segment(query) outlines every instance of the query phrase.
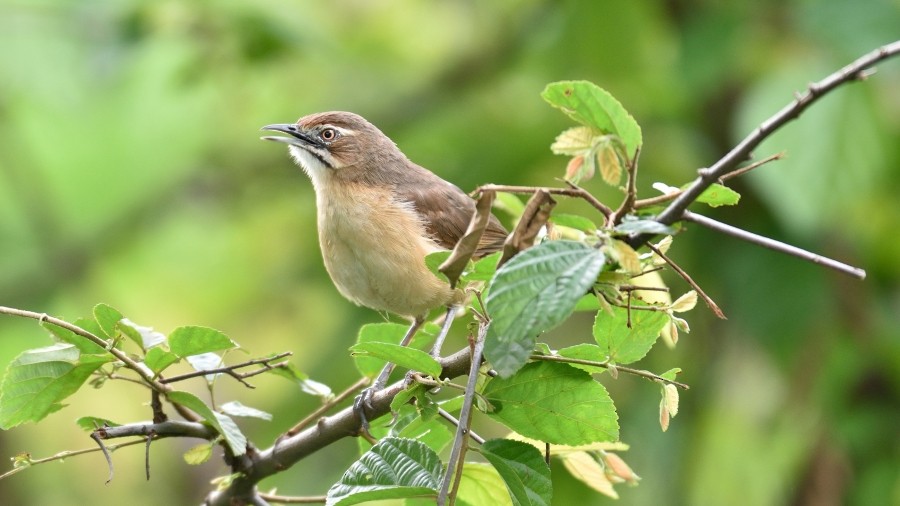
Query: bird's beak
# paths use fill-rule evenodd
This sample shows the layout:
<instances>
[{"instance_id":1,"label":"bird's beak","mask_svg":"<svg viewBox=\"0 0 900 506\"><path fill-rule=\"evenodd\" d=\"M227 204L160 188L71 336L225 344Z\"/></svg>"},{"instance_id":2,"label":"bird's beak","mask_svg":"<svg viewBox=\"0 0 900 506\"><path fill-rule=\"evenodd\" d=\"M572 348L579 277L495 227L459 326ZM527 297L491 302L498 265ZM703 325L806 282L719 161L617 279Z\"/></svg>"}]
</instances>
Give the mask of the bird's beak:
<instances>
[{"instance_id":1,"label":"bird's beak","mask_svg":"<svg viewBox=\"0 0 900 506\"><path fill-rule=\"evenodd\" d=\"M260 138L263 140L281 142L300 147L307 147L310 145L318 145L315 139L304 132L294 124L272 124L261 127L261 130L281 132L291 137L277 136L264 136Z\"/></svg>"}]
</instances>

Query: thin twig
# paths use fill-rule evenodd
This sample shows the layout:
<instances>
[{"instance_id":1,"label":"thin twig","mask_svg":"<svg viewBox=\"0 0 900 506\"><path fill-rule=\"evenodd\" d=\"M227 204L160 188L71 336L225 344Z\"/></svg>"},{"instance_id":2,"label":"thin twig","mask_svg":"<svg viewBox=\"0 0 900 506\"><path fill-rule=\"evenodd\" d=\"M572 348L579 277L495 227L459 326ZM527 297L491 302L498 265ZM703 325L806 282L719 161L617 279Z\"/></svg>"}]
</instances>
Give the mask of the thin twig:
<instances>
[{"instance_id":1,"label":"thin twig","mask_svg":"<svg viewBox=\"0 0 900 506\"><path fill-rule=\"evenodd\" d=\"M534 194L535 191L543 190L551 194L580 198L586 201L598 210L607 218L613 213L613 210L598 200L590 193L573 183L566 182L571 188L550 188L527 186L505 185L488 184L477 188L472 194L476 194L483 191L493 191L524 194Z\"/></svg>"},{"instance_id":2,"label":"thin twig","mask_svg":"<svg viewBox=\"0 0 900 506\"><path fill-rule=\"evenodd\" d=\"M105 483L107 484L110 483L113 478L114 474L114 468L112 460L110 455L101 438L95 430L90 436L98 445L100 450L105 458L108 465L108 477Z\"/></svg>"},{"instance_id":3,"label":"thin twig","mask_svg":"<svg viewBox=\"0 0 900 506\"><path fill-rule=\"evenodd\" d=\"M741 162L747 159L755 148L773 133L797 117L816 101L841 85L867 77L866 70L881 61L900 53L900 41L896 41L879 48L859 58L847 66L808 86L807 90L775 114L766 120L729 152L709 168L698 170L698 176L685 191L678 196L671 204L656 217L656 221L665 225L670 225L682 219L688 206L700 196L703 191L726 174L735 170ZM654 234L644 233L631 236L628 242L634 249L648 242Z\"/></svg>"},{"instance_id":4,"label":"thin twig","mask_svg":"<svg viewBox=\"0 0 900 506\"><path fill-rule=\"evenodd\" d=\"M482 359L485 337L490 322L481 322L474 344L471 349L471 358L466 391L463 401L453 445L437 499L437 506L445 506L449 498L451 506L454 502L464 461L464 456L468 446L466 442L470 432L472 409L478 377L478 372ZM449 488L453 481L453 487L452 492Z\"/></svg>"},{"instance_id":5,"label":"thin twig","mask_svg":"<svg viewBox=\"0 0 900 506\"><path fill-rule=\"evenodd\" d=\"M611 225L618 225L624 216L630 213L634 210L634 206L636 199L636 180L638 165L638 161L641 149L639 145L633 157L629 162L627 169L627 180L625 197L619 207L609 219Z\"/></svg>"},{"instance_id":6,"label":"thin twig","mask_svg":"<svg viewBox=\"0 0 900 506\"><path fill-rule=\"evenodd\" d=\"M618 364L614 366L608 363L560 356L556 355L548 355L532 354L529 359L584 365L607 369L614 367L618 371L637 376L656 382L675 385L677 387L685 390L690 389L688 385L674 380L670 380L649 371L627 367Z\"/></svg>"},{"instance_id":7,"label":"thin twig","mask_svg":"<svg viewBox=\"0 0 900 506\"><path fill-rule=\"evenodd\" d=\"M721 319L727 319L723 312L718 306L686 272L658 248L651 243L645 244L657 255L662 259L692 287L700 296L717 317Z\"/></svg>"},{"instance_id":8,"label":"thin twig","mask_svg":"<svg viewBox=\"0 0 900 506\"><path fill-rule=\"evenodd\" d=\"M447 420L452 424L457 427L459 426L459 420L450 413L444 409L439 407L438 410L438 414ZM478 435L473 431L469 430L469 436L475 441L479 444L485 444L485 439Z\"/></svg>"},{"instance_id":9,"label":"thin twig","mask_svg":"<svg viewBox=\"0 0 900 506\"><path fill-rule=\"evenodd\" d=\"M323 404L313 412L296 424L284 434L285 436L290 437L295 435L308 425L355 392L366 386L370 382L370 378L363 377L329 401Z\"/></svg>"},{"instance_id":10,"label":"thin twig","mask_svg":"<svg viewBox=\"0 0 900 506\"><path fill-rule=\"evenodd\" d=\"M861 280L866 278L866 271L843 263L782 242L735 227L689 211L684 211L684 220L698 224L718 232L779 252L800 258L818 265L821 265Z\"/></svg>"},{"instance_id":11,"label":"thin twig","mask_svg":"<svg viewBox=\"0 0 900 506\"><path fill-rule=\"evenodd\" d=\"M271 503L294 504L312 504L325 503L327 498L324 496L308 496L304 497L296 496L283 496L274 494L258 493L260 498Z\"/></svg>"},{"instance_id":12,"label":"thin twig","mask_svg":"<svg viewBox=\"0 0 900 506\"><path fill-rule=\"evenodd\" d=\"M784 157L784 152L779 152L743 167L737 169L726 174L719 178L720 183L735 177L742 175L761 166ZM644 199L637 200L634 204L634 209L641 209L665 203L673 200L682 194L685 190L679 190L666 194Z\"/></svg>"},{"instance_id":13,"label":"thin twig","mask_svg":"<svg viewBox=\"0 0 900 506\"><path fill-rule=\"evenodd\" d=\"M243 380L272 370L278 368L285 367L289 364L287 361L274 364L270 364L270 362L292 355L292 352L283 352L271 357L263 358L258 358L234 365L211 369L196 371L166 378L160 380L161 383L167 384L197 377L218 374L227 374L249 388L256 388ZM246 367L262 364L261 368L244 373L239 373L235 370Z\"/></svg>"},{"instance_id":14,"label":"thin twig","mask_svg":"<svg viewBox=\"0 0 900 506\"><path fill-rule=\"evenodd\" d=\"M39 459L29 459L27 464L16 467L8 471L0 476L0 480L8 477L20 472L33 466L50 462L64 460L72 457L90 453L101 452L101 446L96 447L86 448L78 450L65 451L59 452L51 456ZM144 440L135 440L107 446L107 450L111 452L123 447L139 444L143 444Z\"/></svg>"}]
</instances>

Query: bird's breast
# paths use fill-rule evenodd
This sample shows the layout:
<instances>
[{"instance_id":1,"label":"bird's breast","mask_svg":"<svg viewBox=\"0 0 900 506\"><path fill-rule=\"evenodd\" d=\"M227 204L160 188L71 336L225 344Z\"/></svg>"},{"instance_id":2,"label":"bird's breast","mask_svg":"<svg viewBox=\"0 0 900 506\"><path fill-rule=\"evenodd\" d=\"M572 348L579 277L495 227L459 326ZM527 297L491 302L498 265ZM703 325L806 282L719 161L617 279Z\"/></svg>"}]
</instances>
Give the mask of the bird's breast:
<instances>
[{"instance_id":1,"label":"bird's breast","mask_svg":"<svg viewBox=\"0 0 900 506\"><path fill-rule=\"evenodd\" d=\"M454 291L426 268L423 257L440 249L426 234L424 226L411 203L398 201L388 189L375 189L356 183L343 183L317 188L318 232L325 266L341 294L360 305L409 317L424 316L430 310L449 303L454 296Z\"/></svg>"}]
</instances>

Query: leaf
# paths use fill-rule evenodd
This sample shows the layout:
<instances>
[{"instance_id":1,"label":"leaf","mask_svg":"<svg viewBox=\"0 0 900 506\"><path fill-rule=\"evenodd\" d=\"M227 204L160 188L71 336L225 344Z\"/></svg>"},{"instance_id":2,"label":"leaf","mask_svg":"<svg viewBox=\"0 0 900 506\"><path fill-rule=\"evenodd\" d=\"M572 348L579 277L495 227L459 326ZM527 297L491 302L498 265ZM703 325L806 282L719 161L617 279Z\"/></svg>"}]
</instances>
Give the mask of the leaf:
<instances>
[{"instance_id":1,"label":"leaf","mask_svg":"<svg viewBox=\"0 0 900 506\"><path fill-rule=\"evenodd\" d=\"M463 280L468 282L477 281L489 281L494 275L496 271L498 262L503 252L498 251L496 252L484 257L473 263L471 269L463 273L462 278Z\"/></svg>"},{"instance_id":2,"label":"leaf","mask_svg":"<svg viewBox=\"0 0 900 506\"><path fill-rule=\"evenodd\" d=\"M45 322L41 322L40 325L51 333L56 340L73 345L83 354L96 355L102 355L109 352L105 348L86 338L76 334L70 330Z\"/></svg>"},{"instance_id":3,"label":"leaf","mask_svg":"<svg viewBox=\"0 0 900 506\"><path fill-rule=\"evenodd\" d=\"M600 251L582 243L571 241L549 241L521 252L500 268L491 282L490 291L485 302L488 313L492 319L485 345L485 355L501 376L508 377L524 365L534 346L537 334L553 328L566 319L574 310L579 300L594 283L605 262L605 255Z\"/></svg>"},{"instance_id":4,"label":"leaf","mask_svg":"<svg viewBox=\"0 0 900 506\"><path fill-rule=\"evenodd\" d=\"M194 355L231 349L235 348L238 346L222 332L211 328L199 326L187 326L176 328L169 336L169 343L170 351L183 358Z\"/></svg>"},{"instance_id":5,"label":"leaf","mask_svg":"<svg viewBox=\"0 0 900 506\"><path fill-rule=\"evenodd\" d=\"M550 478L550 468L544 460L541 452L531 445L523 442L504 439L494 439L485 442L479 451L497 470L507 487L515 506L534 506L545 505L549 506L552 498L552 484Z\"/></svg>"},{"instance_id":6,"label":"leaf","mask_svg":"<svg viewBox=\"0 0 900 506\"><path fill-rule=\"evenodd\" d=\"M85 416L77 419L76 424L85 431L93 432L96 428L105 427L116 427L122 425L108 419L89 416Z\"/></svg>"},{"instance_id":7,"label":"leaf","mask_svg":"<svg viewBox=\"0 0 900 506\"><path fill-rule=\"evenodd\" d=\"M245 437L231 418L226 415L215 412L201 400L193 394L182 391L174 391L166 394L168 399L172 402L186 407L194 411L221 434L225 439L232 452L235 456L243 455L246 451L247 441Z\"/></svg>"},{"instance_id":8,"label":"leaf","mask_svg":"<svg viewBox=\"0 0 900 506\"><path fill-rule=\"evenodd\" d=\"M209 352L195 355L190 355L186 357L187 362L197 371L208 371L222 367L224 358L214 353ZM214 380L218 373L213 373L205 376L208 381Z\"/></svg>"},{"instance_id":9,"label":"leaf","mask_svg":"<svg viewBox=\"0 0 900 506\"><path fill-rule=\"evenodd\" d=\"M558 350L557 355L563 357L598 362L602 363L607 361L608 357L604 350L597 345L586 343L579 344ZM570 366L587 371L589 373L600 373L607 370L603 367L580 364L569 363Z\"/></svg>"},{"instance_id":10,"label":"leaf","mask_svg":"<svg viewBox=\"0 0 900 506\"><path fill-rule=\"evenodd\" d=\"M506 192L497 192L494 203L494 207L505 212L511 216L517 218L524 212L525 205L517 195Z\"/></svg>"},{"instance_id":11,"label":"leaf","mask_svg":"<svg viewBox=\"0 0 900 506\"><path fill-rule=\"evenodd\" d=\"M213 449L216 444L215 442L209 442L205 443L202 443L189 449L188 451L183 454L183 458L188 465L199 465L205 463L211 458Z\"/></svg>"},{"instance_id":12,"label":"leaf","mask_svg":"<svg viewBox=\"0 0 900 506\"><path fill-rule=\"evenodd\" d=\"M368 342L355 344L350 349L354 355L361 354L377 357L385 361L389 361L401 367L414 371L419 371L438 379L442 370L440 363L426 352L417 349L390 343Z\"/></svg>"},{"instance_id":13,"label":"leaf","mask_svg":"<svg viewBox=\"0 0 900 506\"><path fill-rule=\"evenodd\" d=\"M485 505L498 506L514 506L507 487L497 470L493 466L483 463L465 462L457 495L456 504L460 506L481 506Z\"/></svg>"},{"instance_id":14,"label":"leaf","mask_svg":"<svg viewBox=\"0 0 900 506\"><path fill-rule=\"evenodd\" d=\"M144 359L144 364L155 374L157 374L181 359L175 354L165 350L161 347L157 346L148 350Z\"/></svg>"},{"instance_id":15,"label":"leaf","mask_svg":"<svg viewBox=\"0 0 900 506\"><path fill-rule=\"evenodd\" d=\"M566 180L576 184L584 180L588 180L592 178L594 171L593 165L585 165L585 155L577 155L569 160L566 167L564 178Z\"/></svg>"},{"instance_id":16,"label":"leaf","mask_svg":"<svg viewBox=\"0 0 900 506\"><path fill-rule=\"evenodd\" d=\"M332 389L328 386L324 384L310 379L308 375L297 368L294 364L289 363L284 366L270 369L268 372L293 382L299 386L303 392L312 395L319 397L324 400L331 400L334 396Z\"/></svg>"},{"instance_id":17,"label":"leaf","mask_svg":"<svg viewBox=\"0 0 900 506\"><path fill-rule=\"evenodd\" d=\"M447 276L439 270L439 267L449 258L453 251L443 250L431 253L425 256L425 263L427 268L437 277L443 281L448 281Z\"/></svg>"},{"instance_id":18,"label":"leaf","mask_svg":"<svg viewBox=\"0 0 900 506\"><path fill-rule=\"evenodd\" d=\"M641 219L631 215L626 215L623 219L621 223L614 228L618 232L626 234L674 234L676 229L658 222L652 219Z\"/></svg>"},{"instance_id":19,"label":"leaf","mask_svg":"<svg viewBox=\"0 0 900 506\"><path fill-rule=\"evenodd\" d=\"M613 307L614 317L604 313L598 313L593 328L593 335L601 349L605 351L611 361L617 364L626 364L634 362L644 357L656 341L668 319L666 313L658 311L639 310L632 308L631 313L631 328L627 327L628 312L626 308Z\"/></svg>"},{"instance_id":20,"label":"leaf","mask_svg":"<svg viewBox=\"0 0 900 506\"><path fill-rule=\"evenodd\" d=\"M547 85L541 95L548 103L561 110L573 120L591 128L607 134L613 134L619 137L624 145L629 159L633 156L642 143L641 130L636 121L614 97L606 91L594 84L587 81L562 81Z\"/></svg>"},{"instance_id":21,"label":"leaf","mask_svg":"<svg viewBox=\"0 0 900 506\"><path fill-rule=\"evenodd\" d=\"M642 273L642 267L638 253L629 245L623 241L613 239L608 244L606 250L611 256L627 274L636 275Z\"/></svg>"},{"instance_id":22,"label":"leaf","mask_svg":"<svg viewBox=\"0 0 900 506\"><path fill-rule=\"evenodd\" d=\"M269 413L250 407L244 405L237 401L231 401L219 406L219 410L228 415L235 417L241 417L256 418L268 421L272 420L273 416Z\"/></svg>"},{"instance_id":23,"label":"leaf","mask_svg":"<svg viewBox=\"0 0 900 506\"><path fill-rule=\"evenodd\" d=\"M618 439L618 426L615 408L605 388L584 371L560 363L536 362L527 365L511 378L496 378L487 383L483 395L495 409L489 415L524 436L555 444L577 445L601 441L613 441Z\"/></svg>"},{"instance_id":24,"label":"leaf","mask_svg":"<svg viewBox=\"0 0 900 506\"><path fill-rule=\"evenodd\" d=\"M408 326L395 323L364 324L359 331L356 344L362 344L372 342L399 344L408 330ZM369 355L354 355L353 357L356 368L362 375L372 378L376 377L384 366L386 361L375 356ZM417 332L409 346L413 348L417 348L432 338L434 326L426 325Z\"/></svg>"},{"instance_id":25,"label":"leaf","mask_svg":"<svg viewBox=\"0 0 900 506\"><path fill-rule=\"evenodd\" d=\"M668 430L670 419L675 417L678 413L679 395L677 388L672 384L665 384L662 388L662 395L660 403L660 424L663 432Z\"/></svg>"},{"instance_id":26,"label":"leaf","mask_svg":"<svg viewBox=\"0 0 900 506\"><path fill-rule=\"evenodd\" d=\"M692 310L696 306L698 295L695 290L691 290L684 294L671 304L670 309L674 312L684 312Z\"/></svg>"},{"instance_id":27,"label":"leaf","mask_svg":"<svg viewBox=\"0 0 900 506\"><path fill-rule=\"evenodd\" d=\"M617 186L621 180L623 170L614 146L612 143L604 143L598 150L596 156L599 169L602 179L608 184L612 186Z\"/></svg>"},{"instance_id":28,"label":"leaf","mask_svg":"<svg viewBox=\"0 0 900 506\"><path fill-rule=\"evenodd\" d=\"M141 347L146 350L157 346L166 342L166 336L150 327L140 325L133 322L127 318L122 318L117 325L119 329Z\"/></svg>"},{"instance_id":29,"label":"leaf","mask_svg":"<svg viewBox=\"0 0 900 506\"><path fill-rule=\"evenodd\" d=\"M329 489L326 498L326 506L350 505L373 500L415 497L425 495L436 495L443 473L443 467L438 455L425 444L415 440L391 437L385 437L351 465L338 482Z\"/></svg>"},{"instance_id":30,"label":"leaf","mask_svg":"<svg viewBox=\"0 0 900 506\"><path fill-rule=\"evenodd\" d=\"M590 127L584 126L576 126L568 129L559 134L551 146L551 150L555 154L572 156L583 155L590 151L593 145L595 136L593 131Z\"/></svg>"},{"instance_id":31,"label":"leaf","mask_svg":"<svg viewBox=\"0 0 900 506\"><path fill-rule=\"evenodd\" d=\"M94 306L93 311L94 317L106 338L110 339L114 339L118 336L117 326L118 322L124 317L119 311L106 304L101 303Z\"/></svg>"},{"instance_id":32,"label":"leaf","mask_svg":"<svg viewBox=\"0 0 900 506\"><path fill-rule=\"evenodd\" d=\"M713 183L697 197L696 202L704 203L712 207L718 207L726 205L736 205L740 199L739 193L727 187L717 183ZM688 183L681 188L683 190L687 189L692 184Z\"/></svg>"},{"instance_id":33,"label":"leaf","mask_svg":"<svg viewBox=\"0 0 900 506\"><path fill-rule=\"evenodd\" d=\"M596 491L614 499L618 499L618 495L614 490L613 485L607 477L604 468L596 459L586 452L578 452L566 455L561 459L565 467L570 473L574 477Z\"/></svg>"},{"instance_id":34,"label":"leaf","mask_svg":"<svg viewBox=\"0 0 900 506\"><path fill-rule=\"evenodd\" d=\"M556 225L568 227L590 233L597 231L597 226L588 218L578 215L566 214L562 213L552 214L551 221Z\"/></svg>"},{"instance_id":35,"label":"leaf","mask_svg":"<svg viewBox=\"0 0 900 506\"><path fill-rule=\"evenodd\" d=\"M0 428L8 429L26 422L37 422L64 406L59 403L77 391L93 372L114 358L110 355L95 355L81 354L76 346L65 343L60 343L53 346L25 351L9 364L0 387Z\"/></svg>"}]
</instances>

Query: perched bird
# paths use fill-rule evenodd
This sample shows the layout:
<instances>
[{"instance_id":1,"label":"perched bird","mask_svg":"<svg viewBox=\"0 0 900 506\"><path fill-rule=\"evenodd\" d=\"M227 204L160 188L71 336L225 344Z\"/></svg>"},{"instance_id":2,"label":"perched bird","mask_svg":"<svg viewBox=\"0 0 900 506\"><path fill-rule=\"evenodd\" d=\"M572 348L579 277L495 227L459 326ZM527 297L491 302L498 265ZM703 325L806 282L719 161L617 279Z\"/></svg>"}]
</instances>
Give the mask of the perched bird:
<instances>
[{"instance_id":1,"label":"perched bird","mask_svg":"<svg viewBox=\"0 0 900 506\"><path fill-rule=\"evenodd\" d=\"M262 139L287 143L291 156L310 178L316 193L318 236L326 269L341 294L359 305L396 314L411 320L412 324L401 344L407 345L431 309L448 306L447 319L437 342L442 341L454 313L453 306L463 303L463 294L434 275L425 265L424 257L433 252L452 249L465 232L475 210L475 202L459 188L409 160L390 138L361 116L347 112L324 112L305 116L293 124L271 124L261 129L283 133L287 136L267 136ZM491 216L475 254L475 258L500 250L508 233L495 216ZM381 373L368 394L383 387L390 372L390 363ZM357 410L365 423L364 412ZM439 354L439 343L433 353Z\"/></svg>"}]
</instances>

